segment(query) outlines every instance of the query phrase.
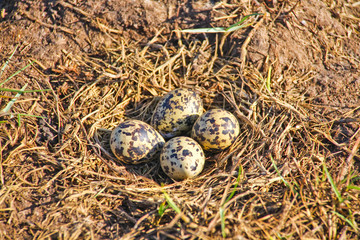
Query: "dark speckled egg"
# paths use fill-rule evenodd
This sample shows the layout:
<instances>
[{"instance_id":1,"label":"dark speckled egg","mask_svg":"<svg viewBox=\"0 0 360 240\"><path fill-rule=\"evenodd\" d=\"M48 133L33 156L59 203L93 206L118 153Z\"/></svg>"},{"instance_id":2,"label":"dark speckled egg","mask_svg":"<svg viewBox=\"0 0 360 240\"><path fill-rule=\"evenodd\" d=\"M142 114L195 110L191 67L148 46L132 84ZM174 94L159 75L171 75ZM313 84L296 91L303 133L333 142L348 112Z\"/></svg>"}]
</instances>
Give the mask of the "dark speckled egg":
<instances>
[{"instance_id":1,"label":"dark speckled egg","mask_svg":"<svg viewBox=\"0 0 360 240\"><path fill-rule=\"evenodd\" d=\"M195 92L187 89L180 88L172 91L163 96L157 105L153 114L151 121L151 125L160 132L161 135L166 139L168 139L177 136L184 135L191 131L192 126L197 119L203 112L203 104L202 100L199 95Z\"/></svg>"},{"instance_id":2,"label":"dark speckled egg","mask_svg":"<svg viewBox=\"0 0 360 240\"><path fill-rule=\"evenodd\" d=\"M152 127L148 124L139 120L128 120L119 124L112 132L110 139L110 143L111 149L117 159L124 163L129 164L136 164L150 161L156 157L160 152L165 142L162 136Z\"/></svg>"},{"instance_id":3,"label":"dark speckled egg","mask_svg":"<svg viewBox=\"0 0 360 240\"><path fill-rule=\"evenodd\" d=\"M203 148L204 150L214 152L223 150L231 145L235 141L238 136L240 132L240 128L239 123L235 116L231 113L225 110L219 109L211 109L200 116L194 124L191 133L191 137L197 141Z\"/></svg>"},{"instance_id":4,"label":"dark speckled egg","mask_svg":"<svg viewBox=\"0 0 360 240\"><path fill-rule=\"evenodd\" d=\"M160 157L160 163L163 170L169 177L175 180L183 180L187 178L192 178L200 174L204 167L205 162L205 158L204 153L200 145L194 140L188 137L182 136L178 137L175 137L166 142L161 152Z\"/></svg>"}]
</instances>

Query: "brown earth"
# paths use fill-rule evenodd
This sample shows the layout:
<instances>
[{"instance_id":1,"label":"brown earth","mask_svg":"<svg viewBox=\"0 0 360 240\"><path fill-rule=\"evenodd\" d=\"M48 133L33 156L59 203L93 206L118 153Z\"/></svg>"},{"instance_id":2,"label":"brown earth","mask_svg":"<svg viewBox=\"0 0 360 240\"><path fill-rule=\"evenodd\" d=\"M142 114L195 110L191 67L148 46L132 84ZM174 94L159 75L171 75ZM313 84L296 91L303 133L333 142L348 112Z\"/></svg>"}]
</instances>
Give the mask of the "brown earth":
<instances>
[{"instance_id":1,"label":"brown earth","mask_svg":"<svg viewBox=\"0 0 360 240\"><path fill-rule=\"evenodd\" d=\"M3 89L49 89L41 92L22 93L8 113L1 112L0 141L0 239L134 239L213 239L223 237L219 212L222 206L226 209L223 233L231 239L354 239L359 237L360 211L359 194L359 180L360 104L360 6L356 1L322 1L318 0L294 1L183 1L167 0L113 1L109 0L71 1L16 1L0 0L0 63L2 67L14 52L0 78L1 90L0 109L4 109L16 93ZM115 161L108 144L109 132L126 117L148 121L159 97L175 87L195 88L203 97L206 109L221 107L233 111L243 124L240 138L230 149L215 155L208 154L204 173L196 179L176 183L166 176L156 162L136 166L124 165ZM244 16L253 13L263 13L246 19L249 26L227 34L180 34L179 29L228 26L237 22ZM183 212L178 214L169 207L162 216L158 211L162 204L167 205L163 191L167 192ZM344 200L339 200L328 176L333 178ZM6 82L6 79L32 61L33 65ZM236 188L239 165L243 170ZM224 202L233 190L234 194L229 202Z\"/></svg>"}]
</instances>

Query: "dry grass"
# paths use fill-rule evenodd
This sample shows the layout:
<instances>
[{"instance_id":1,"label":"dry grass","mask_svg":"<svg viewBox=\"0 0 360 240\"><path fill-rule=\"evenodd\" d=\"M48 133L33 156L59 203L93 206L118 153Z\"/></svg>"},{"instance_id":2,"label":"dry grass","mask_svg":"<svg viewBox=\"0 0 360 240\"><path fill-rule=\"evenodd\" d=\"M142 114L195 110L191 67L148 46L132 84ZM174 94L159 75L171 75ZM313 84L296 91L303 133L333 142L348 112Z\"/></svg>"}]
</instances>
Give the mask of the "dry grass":
<instances>
[{"instance_id":1,"label":"dry grass","mask_svg":"<svg viewBox=\"0 0 360 240\"><path fill-rule=\"evenodd\" d=\"M0 238L69 239L95 239L99 238L146 239L217 239L223 236L239 239L355 239L359 233L360 214L359 191L359 158L360 125L356 113L359 109L351 108L341 117L330 119L318 111L304 94L296 89L284 90L282 79L300 84L309 81L313 76L313 72L298 72L291 67L280 76L272 76L270 68L261 71L250 65L242 65L241 60L220 55L221 39L194 41L177 39L179 46L162 44L167 37L160 31L146 46L123 39L115 40L113 48L99 49L96 55L75 55L64 51L62 63L46 87L33 81L33 86L52 89L52 91L24 95L23 100L37 98L30 104L16 103L16 111L36 115L40 113L48 118L44 120L24 116L20 127L15 119L8 119L8 124L0 124L0 182ZM174 182L163 173L157 162L133 166L123 165L115 160L108 143L111 130L124 119L133 118L148 122L160 96L177 87L193 88L201 94L206 109L220 107L233 112L242 124L241 134L233 146L221 153L207 156L207 163L202 174L197 179ZM339 143L336 139L338 127L351 121L358 130L345 142ZM177 214L166 200L166 193L181 210ZM239 167L243 168L236 189ZM223 233L220 227L223 220ZM220 210L225 218L221 219Z\"/></svg>"}]
</instances>

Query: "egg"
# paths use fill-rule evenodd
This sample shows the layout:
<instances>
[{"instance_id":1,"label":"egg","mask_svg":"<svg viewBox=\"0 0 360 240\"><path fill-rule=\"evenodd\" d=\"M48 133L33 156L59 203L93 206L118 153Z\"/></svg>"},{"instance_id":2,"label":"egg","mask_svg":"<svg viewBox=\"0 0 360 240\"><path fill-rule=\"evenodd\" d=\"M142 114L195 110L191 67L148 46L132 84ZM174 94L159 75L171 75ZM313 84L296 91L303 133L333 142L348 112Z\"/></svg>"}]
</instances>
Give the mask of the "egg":
<instances>
[{"instance_id":1,"label":"egg","mask_svg":"<svg viewBox=\"0 0 360 240\"><path fill-rule=\"evenodd\" d=\"M124 163L129 164L138 164L144 162L148 162L158 156L165 142L162 136L152 127L148 124L139 120L128 120L119 124L112 132L110 138L110 143L111 149L117 159Z\"/></svg>"},{"instance_id":2,"label":"egg","mask_svg":"<svg viewBox=\"0 0 360 240\"><path fill-rule=\"evenodd\" d=\"M204 153L201 147L196 141L189 137L183 136L175 137L166 142L161 152L160 157L160 163L163 170L169 177L175 180L183 180L188 178L192 178L200 174L204 167L205 162L205 158Z\"/></svg>"},{"instance_id":3,"label":"egg","mask_svg":"<svg viewBox=\"0 0 360 240\"><path fill-rule=\"evenodd\" d=\"M231 113L225 110L221 109L212 109L207 111L196 120L198 121L195 122L191 132L191 137L197 141L206 151L214 152L223 150L232 145L235 140L238 136L240 132L240 128L239 123L235 116Z\"/></svg>"},{"instance_id":4,"label":"egg","mask_svg":"<svg viewBox=\"0 0 360 240\"><path fill-rule=\"evenodd\" d=\"M157 105L152 116L151 123L152 126L159 131L162 136L166 139L168 139L176 136L185 135L190 132L192 127L194 123L197 119L203 112L203 104L202 100L198 94L194 91L182 88L178 88L164 95Z\"/></svg>"}]
</instances>

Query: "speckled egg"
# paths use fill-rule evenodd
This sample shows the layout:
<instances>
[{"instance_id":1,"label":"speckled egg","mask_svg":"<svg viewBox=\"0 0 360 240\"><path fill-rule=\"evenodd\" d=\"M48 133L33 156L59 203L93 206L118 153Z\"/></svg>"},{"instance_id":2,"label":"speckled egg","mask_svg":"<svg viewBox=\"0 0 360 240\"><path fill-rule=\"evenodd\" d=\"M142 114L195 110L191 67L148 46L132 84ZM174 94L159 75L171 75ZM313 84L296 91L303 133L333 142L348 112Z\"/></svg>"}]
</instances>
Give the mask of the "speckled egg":
<instances>
[{"instance_id":1,"label":"speckled egg","mask_svg":"<svg viewBox=\"0 0 360 240\"><path fill-rule=\"evenodd\" d=\"M111 149L117 159L124 163L129 164L137 164L150 161L156 157L160 152L165 142L162 136L152 127L148 124L139 120L128 120L119 124L112 132L110 139L110 143Z\"/></svg>"},{"instance_id":2,"label":"speckled egg","mask_svg":"<svg viewBox=\"0 0 360 240\"><path fill-rule=\"evenodd\" d=\"M199 117L192 128L191 137L197 141L202 146L204 150L214 152L223 150L231 145L235 140L239 134L240 130L239 122L233 114L225 110L219 109L211 109Z\"/></svg>"},{"instance_id":3,"label":"speckled egg","mask_svg":"<svg viewBox=\"0 0 360 240\"><path fill-rule=\"evenodd\" d=\"M151 121L151 125L160 132L161 135L166 139L168 139L177 136L184 135L191 131L192 126L197 119L203 112L203 104L202 100L199 95L195 92L187 89L180 88L172 91L163 96L157 105L153 114Z\"/></svg>"},{"instance_id":4,"label":"speckled egg","mask_svg":"<svg viewBox=\"0 0 360 240\"><path fill-rule=\"evenodd\" d=\"M187 178L192 178L200 174L204 167L205 162L205 158L204 153L200 145L196 141L191 138L183 136L175 137L166 142L161 152L160 157L160 163L163 170L169 177L175 180L183 180Z\"/></svg>"}]
</instances>

